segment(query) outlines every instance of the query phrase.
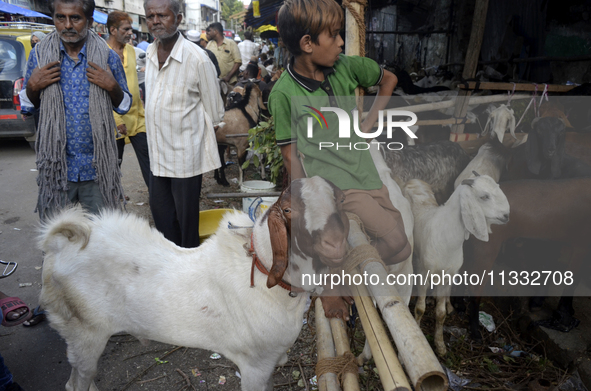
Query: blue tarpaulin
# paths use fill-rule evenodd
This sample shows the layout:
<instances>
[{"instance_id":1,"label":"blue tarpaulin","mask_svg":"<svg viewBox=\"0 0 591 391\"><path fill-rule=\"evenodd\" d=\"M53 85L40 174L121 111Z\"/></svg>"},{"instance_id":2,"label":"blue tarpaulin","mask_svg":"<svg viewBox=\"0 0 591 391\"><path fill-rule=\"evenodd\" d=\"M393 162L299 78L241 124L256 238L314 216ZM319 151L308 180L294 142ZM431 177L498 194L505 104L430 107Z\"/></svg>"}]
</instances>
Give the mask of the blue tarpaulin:
<instances>
[{"instance_id":1,"label":"blue tarpaulin","mask_svg":"<svg viewBox=\"0 0 591 391\"><path fill-rule=\"evenodd\" d=\"M97 23L106 25L108 15L102 12L95 10L93 16L94 21Z\"/></svg>"},{"instance_id":2,"label":"blue tarpaulin","mask_svg":"<svg viewBox=\"0 0 591 391\"><path fill-rule=\"evenodd\" d=\"M16 14L25 16L30 17L39 17L51 19L49 16L21 7L11 4L5 2L0 0L0 12L12 14Z\"/></svg>"}]
</instances>

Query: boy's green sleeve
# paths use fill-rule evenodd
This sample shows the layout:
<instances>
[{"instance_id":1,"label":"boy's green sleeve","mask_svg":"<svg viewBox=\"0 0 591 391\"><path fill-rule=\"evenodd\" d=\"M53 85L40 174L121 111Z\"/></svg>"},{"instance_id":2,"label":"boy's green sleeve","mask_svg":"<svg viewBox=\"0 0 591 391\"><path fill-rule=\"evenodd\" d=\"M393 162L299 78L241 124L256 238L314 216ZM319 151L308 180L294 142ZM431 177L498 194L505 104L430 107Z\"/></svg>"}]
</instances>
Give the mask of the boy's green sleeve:
<instances>
[{"instance_id":1,"label":"boy's green sleeve","mask_svg":"<svg viewBox=\"0 0 591 391\"><path fill-rule=\"evenodd\" d=\"M282 92L273 93L273 91L269 97L268 106L269 104L269 110L274 119L277 145L281 146L296 142L296 136L292 135L291 122L291 99Z\"/></svg>"},{"instance_id":2,"label":"boy's green sleeve","mask_svg":"<svg viewBox=\"0 0 591 391\"><path fill-rule=\"evenodd\" d=\"M348 56L351 71L357 80L360 86L365 88L374 86L380 83L383 76L383 69L373 60L367 57L353 56Z\"/></svg>"}]
</instances>

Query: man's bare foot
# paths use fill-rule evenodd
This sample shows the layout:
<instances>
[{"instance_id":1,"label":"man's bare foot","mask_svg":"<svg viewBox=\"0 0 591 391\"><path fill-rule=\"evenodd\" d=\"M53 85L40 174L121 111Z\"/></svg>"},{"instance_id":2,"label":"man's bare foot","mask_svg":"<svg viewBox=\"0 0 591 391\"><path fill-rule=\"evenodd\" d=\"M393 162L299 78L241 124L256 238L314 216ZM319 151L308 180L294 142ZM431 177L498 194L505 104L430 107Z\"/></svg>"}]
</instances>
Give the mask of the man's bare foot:
<instances>
[{"instance_id":1,"label":"man's bare foot","mask_svg":"<svg viewBox=\"0 0 591 391\"><path fill-rule=\"evenodd\" d=\"M349 288L340 286L331 290L331 289L326 288L320 298L327 318L340 318L345 321L349 321L349 306L353 304L354 301L350 294Z\"/></svg>"},{"instance_id":2,"label":"man's bare foot","mask_svg":"<svg viewBox=\"0 0 591 391\"><path fill-rule=\"evenodd\" d=\"M39 306L37 306L33 311L32 316L29 320L24 322L23 325L25 327L32 327L46 320L46 314L44 310Z\"/></svg>"}]
</instances>

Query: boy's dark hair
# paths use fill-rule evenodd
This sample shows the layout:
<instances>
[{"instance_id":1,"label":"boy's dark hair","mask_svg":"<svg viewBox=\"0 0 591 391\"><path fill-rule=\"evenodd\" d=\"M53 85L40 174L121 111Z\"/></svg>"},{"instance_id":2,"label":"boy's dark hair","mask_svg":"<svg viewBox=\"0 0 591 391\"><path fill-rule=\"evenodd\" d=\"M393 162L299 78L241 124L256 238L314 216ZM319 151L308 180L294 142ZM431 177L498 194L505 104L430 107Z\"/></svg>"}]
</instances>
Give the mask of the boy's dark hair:
<instances>
[{"instance_id":1,"label":"boy's dark hair","mask_svg":"<svg viewBox=\"0 0 591 391\"><path fill-rule=\"evenodd\" d=\"M286 0L280 9L278 15L277 27L282 40L289 52L295 56L302 54L300 43L301 38L306 35L310 35L312 42L317 44L319 35L326 30L336 25L342 26L344 21L343 11L337 3L333 0Z\"/></svg>"},{"instance_id":2,"label":"boy's dark hair","mask_svg":"<svg viewBox=\"0 0 591 391\"><path fill-rule=\"evenodd\" d=\"M88 19L93 19L93 16L95 8L95 4L94 0L54 0L49 3L49 7L52 17L54 16L55 12L55 4L59 2L66 4L76 3L78 2L82 5L84 16Z\"/></svg>"},{"instance_id":3,"label":"boy's dark hair","mask_svg":"<svg viewBox=\"0 0 591 391\"><path fill-rule=\"evenodd\" d=\"M261 61L265 61L269 58L268 57L266 53L262 53L260 56Z\"/></svg>"},{"instance_id":4,"label":"boy's dark hair","mask_svg":"<svg viewBox=\"0 0 591 391\"><path fill-rule=\"evenodd\" d=\"M247 31L244 32L244 38L247 40L251 40L252 42L252 32L247 30Z\"/></svg>"},{"instance_id":5,"label":"boy's dark hair","mask_svg":"<svg viewBox=\"0 0 591 391\"><path fill-rule=\"evenodd\" d=\"M245 70L245 76L250 79L251 78L256 78L258 77L259 69L258 65L251 62L250 61Z\"/></svg>"},{"instance_id":6,"label":"boy's dark hair","mask_svg":"<svg viewBox=\"0 0 591 391\"><path fill-rule=\"evenodd\" d=\"M218 22L213 22L215 23L211 23L206 29L206 31L209 31L210 29L214 29L218 31L223 35L223 28L222 24Z\"/></svg>"}]
</instances>

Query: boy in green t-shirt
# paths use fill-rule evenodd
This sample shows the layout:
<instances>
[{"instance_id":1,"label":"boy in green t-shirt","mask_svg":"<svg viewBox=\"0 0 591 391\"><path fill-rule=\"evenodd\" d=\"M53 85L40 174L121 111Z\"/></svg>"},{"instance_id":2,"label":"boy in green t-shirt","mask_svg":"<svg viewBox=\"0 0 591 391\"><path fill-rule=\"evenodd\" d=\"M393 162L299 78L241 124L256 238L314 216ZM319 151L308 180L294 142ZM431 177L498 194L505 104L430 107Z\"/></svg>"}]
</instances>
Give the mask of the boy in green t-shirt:
<instances>
[{"instance_id":1,"label":"boy in green t-shirt","mask_svg":"<svg viewBox=\"0 0 591 391\"><path fill-rule=\"evenodd\" d=\"M379 85L379 92L365 120L360 126L361 132L368 133L376 122L380 110L385 107L397 83L397 78L393 73L381 69L375 61L362 57L341 55L343 42L340 33L343 22L343 11L334 0L286 0L278 13L278 30L284 44L293 56L287 68L273 88L269 98L269 110L274 117L277 142L281 149L284 162L291 179L318 175L331 181L345 192L344 210L358 214L385 264L393 264L407 260L411 251L399 211L392 205L388 191L381 181L368 149L338 148L339 129L331 124L339 123L336 114L324 111L326 128L319 119L318 124L306 121L314 107L324 106L339 107L348 113L355 108L355 88ZM323 302L327 316L348 319L348 309L345 300L350 303L350 298L324 297ZM364 145L367 140L351 131L350 145ZM313 137L307 128L313 126ZM332 141L337 147L327 148Z\"/></svg>"}]
</instances>

